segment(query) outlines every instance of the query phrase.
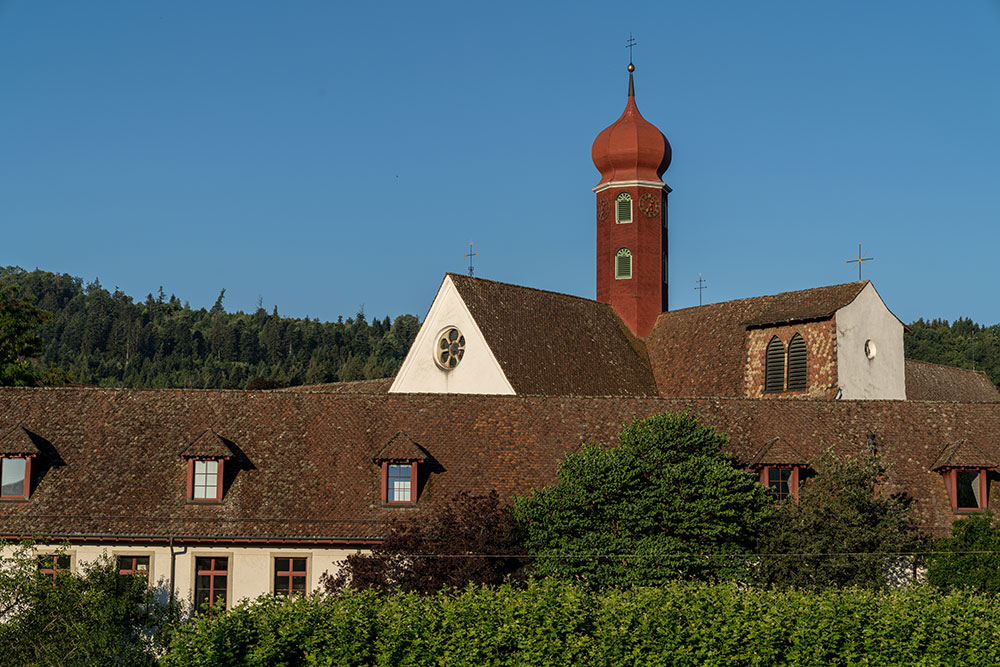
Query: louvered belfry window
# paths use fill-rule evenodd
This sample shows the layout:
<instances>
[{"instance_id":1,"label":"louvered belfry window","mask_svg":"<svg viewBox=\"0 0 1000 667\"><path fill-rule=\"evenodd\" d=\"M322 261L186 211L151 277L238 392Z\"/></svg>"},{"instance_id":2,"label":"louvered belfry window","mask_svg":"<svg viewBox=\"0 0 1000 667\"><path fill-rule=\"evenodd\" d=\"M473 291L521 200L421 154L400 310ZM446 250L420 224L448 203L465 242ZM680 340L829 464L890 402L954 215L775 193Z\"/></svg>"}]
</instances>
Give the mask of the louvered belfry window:
<instances>
[{"instance_id":1,"label":"louvered belfry window","mask_svg":"<svg viewBox=\"0 0 1000 667\"><path fill-rule=\"evenodd\" d=\"M618 196L616 202L616 219L617 223L632 223L632 200L630 194L622 192Z\"/></svg>"},{"instance_id":2,"label":"louvered belfry window","mask_svg":"<svg viewBox=\"0 0 1000 667\"><path fill-rule=\"evenodd\" d=\"M785 354L784 346L778 337L774 336L768 343L766 353L765 374L764 393L782 392L784 388Z\"/></svg>"},{"instance_id":3,"label":"louvered belfry window","mask_svg":"<svg viewBox=\"0 0 1000 667\"><path fill-rule=\"evenodd\" d=\"M792 338L789 344L788 349L787 388L788 391L803 391L807 389L807 353L805 341L800 334L796 333Z\"/></svg>"},{"instance_id":4,"label":"louvered belfry window","mask_svg":"<svg viewBox=\"0 0 1000 667\"><path fill-rule=\"evenodd\" d=\"M630 279L632 276L632 259L630 251L626 248L622 248L616 253L615 270L615 275L616 279Z\"/></svg>"}]
</instances>

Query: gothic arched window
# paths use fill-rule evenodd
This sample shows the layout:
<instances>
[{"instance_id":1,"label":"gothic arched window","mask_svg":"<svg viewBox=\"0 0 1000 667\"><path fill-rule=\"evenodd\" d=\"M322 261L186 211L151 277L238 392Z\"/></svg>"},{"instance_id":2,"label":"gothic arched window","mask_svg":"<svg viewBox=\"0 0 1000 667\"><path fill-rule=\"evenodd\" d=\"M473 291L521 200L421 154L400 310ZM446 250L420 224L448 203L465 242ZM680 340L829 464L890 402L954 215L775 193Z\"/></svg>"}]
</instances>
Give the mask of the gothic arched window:
<instances>
[{"instance_id":1,"label":"gothic arched window","mask_svg":"<svg viewBox=\"0 0 1000 667\"><path fill-rule=\"evenodd\" d=\"M632 223L632 197L627 193L623 192L618 195L616 202L616 223Z\"/></svg>"},{"instance_id":2,"label":"gothic arched window","mask_svg":"<svg viewBox=\"0 0 1000 667\"><path fill-rule=\"evenodd\" d=\"M617 252L615 260L615 279L630 279L632 276L632 259L630 251L626 248L622 248Z\"/></svg>"},{"instance_id":3,"label":"gothic arched window","mask_svg":"<svg viewBox=\"0 0 1000 667\"><path fill-rule=\"evenodd\" d=\"M778 337L774 335L769 342L766 349L765 372L764 393L782 392L784 388L785 354L784 346Z\"/></svg>"},{"instance_id":4,"label":"gothic arched window","mask_svg":"<svg viewBox=\"0 0 1000 667\"><path fill-rule=\"evenodd\" d=\"M792 338L788 346L787 391L803 391L807 389L807 350L803 337L797 333Z\"/></svg>"}]
</instances>

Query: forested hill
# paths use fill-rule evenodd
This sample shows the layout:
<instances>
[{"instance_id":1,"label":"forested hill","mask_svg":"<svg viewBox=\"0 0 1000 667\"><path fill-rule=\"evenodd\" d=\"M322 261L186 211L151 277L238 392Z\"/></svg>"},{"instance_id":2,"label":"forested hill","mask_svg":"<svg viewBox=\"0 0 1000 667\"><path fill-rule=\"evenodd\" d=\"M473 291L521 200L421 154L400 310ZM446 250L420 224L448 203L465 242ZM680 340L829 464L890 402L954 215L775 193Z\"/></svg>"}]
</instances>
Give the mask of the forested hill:
<instances>
[{"instance_id":1,"label":"forested hill","mask_svg":"<svg viewBox=\"0 0 1000 667\"><path fill-rule=\"evenodd\" d=\"M967 318L963 318L950 322L936 319L929 321L920 319L908 325L910 331L904 335L904 355L908 358L986 372L995 385L1000 386L1000 324L988 326L980 325Z\"/></svg>"},{"instance_id":2,"label":"forested hill","mask_svg":"<svg viewBox=\"0 0 1000 667\"><path fill-rule=\"evenodd\" d=\"M37 270L28 272L16 267L0 268L0 284L15 284L20 296L52 314L52 318L39 330L45 344L41 362L65 371L76 383L143 388L181 387L190 388L233 388L281 386L388 377L396 372L420 326L412 314L368 322L363 313L331 323L310 319L285 318L259 307L253 314L224 312L224 290L211 310L194 309L174 296L149 295L140 303L117 289L111 293L96 281L85 286L80 278Z\"/></svg>"}]
</instances>

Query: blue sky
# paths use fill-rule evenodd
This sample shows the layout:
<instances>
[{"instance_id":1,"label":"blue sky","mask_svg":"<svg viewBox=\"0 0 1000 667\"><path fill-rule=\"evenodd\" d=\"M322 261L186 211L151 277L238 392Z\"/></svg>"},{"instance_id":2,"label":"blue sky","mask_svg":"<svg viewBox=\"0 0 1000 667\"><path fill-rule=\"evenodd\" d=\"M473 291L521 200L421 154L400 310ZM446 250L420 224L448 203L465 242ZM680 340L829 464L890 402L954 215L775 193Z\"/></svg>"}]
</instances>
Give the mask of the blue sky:
<instances>
[{"instance_id":1,"label":"blue sky","mask_svg":"<svg viewBox=\"0 0 1000 667\"><path fill-rule=\"evenodd\" d=\"M1000 0L924 1L601 2L395 3L0 0L0 264L68 273L142 297L160 287L197 307L210 307L223 287L228 310L278 307L281 314L332 319L364 309L369 316L424 315L445 271L465 272L468 240L476 241L478 276L593 297L595 253L593 138L618 117L626 101L627 36L635 34L637 106L669 138L675 155L669 169L671 307L697 305L696 279L704 274L707 302L850 281L858 276L846 263L861 241L875 260L865 273L901 319L968 316L987 325L1000 321L996 268L1000 230Z\"/></svg>"}]
</instances>

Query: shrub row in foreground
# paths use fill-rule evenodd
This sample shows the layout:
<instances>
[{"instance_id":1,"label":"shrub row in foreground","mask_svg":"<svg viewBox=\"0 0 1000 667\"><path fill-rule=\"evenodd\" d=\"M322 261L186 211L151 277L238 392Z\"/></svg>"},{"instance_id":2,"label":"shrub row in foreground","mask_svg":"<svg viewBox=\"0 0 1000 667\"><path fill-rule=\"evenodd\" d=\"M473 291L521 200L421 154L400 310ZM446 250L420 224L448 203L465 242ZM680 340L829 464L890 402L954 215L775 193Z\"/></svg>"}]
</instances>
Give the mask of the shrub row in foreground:
<instances>
[{"instance_id":1,"label":"shrub row in foreground","mask_svg":"<svg viewBox=\"0 0 1000 667\"><path fill-rule=\"evenodd\" d=\"M530 585L526 590L470 588L456 593L425 596L410 594L348 593L340 598L315 598L286 601L263 599L240 605L230 612L200 618L177 634L163 665L574 665L853 665L906 664L935 665L1000 663L1000 605L987 597L960 593L944 594L927 587L884 593L856 590L841 590L815 594L739 589L735 587L678 584L657 588L592 593L567 584L548 582Z\"/></svg>"}]
</instances>

